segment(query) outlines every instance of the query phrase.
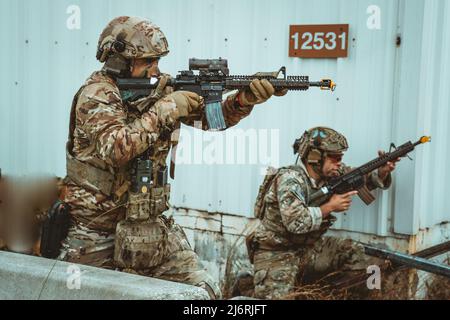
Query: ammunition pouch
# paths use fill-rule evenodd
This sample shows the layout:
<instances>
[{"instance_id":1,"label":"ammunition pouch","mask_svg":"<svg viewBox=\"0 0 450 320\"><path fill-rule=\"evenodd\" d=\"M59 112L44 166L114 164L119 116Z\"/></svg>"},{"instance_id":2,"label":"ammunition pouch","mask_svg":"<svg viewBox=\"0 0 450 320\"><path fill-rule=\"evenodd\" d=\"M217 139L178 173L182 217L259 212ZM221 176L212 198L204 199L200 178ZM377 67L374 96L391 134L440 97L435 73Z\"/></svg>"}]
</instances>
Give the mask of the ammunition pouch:
<instances>
[{"instance_id":1,"label":"ammunition pouch","mask_svg":"<svg viewBox=\"0 0 450 320\"><path fill-rule=\"evenodd\" d=\"M162 214L164 212L169 209L170 188L170 184L166 184L165 186L152 188L150 190L150 216L158 216Z\"/></svg>"},{"instance_id":2,"label":"ammunition pouch","mask_svg":"<svg viewBox=\"0 0 450 320\"><path fill-rule=\"evenodd\" d=\"M61 246L61 242L66 238L68 231L70 223L70 219L69 208L64 202L57 200L48 211L45 221L43 223L41 237L40 252L43 257L50 258L57 258L60 252Z\"/></svg>"},{"instance_id":3,"label":"ammunition pouch","mask_svg":"<svg viewBox=\"0 0 450 320\"><path fill-rule=\"evenodd\" d=\"M138 221L136 222L148 220L150 216L150 193L137 193L129 192L128 196L128 200L126 214L126 220L131 222L132 221Z\"/></svg>"},{"instance_id":4,"label":"ammunition pouch","mask_svg":"<svg viewBox=\"0 0 450 320\"><path fill-rule=\"evenodd\" d=\"M168 204L170 195L170 184L167 184L163 187L153 187L149 189L149 192L145 193L140 193L128 192L128 200L126 216L126 220L131 221L143 221L160 216L164 212L170 208Z\"/></svg>"},{"instance_id":5,"label":"ammunition pouch","mask_svg":"<svg viewBox=\"0 0 450 320\"><path fill-rule=\"evenodd\" d=\"M167 227L161 219L157 219L138 222L123 220L117 224L115 241L114 260L117 267L131 269L136 271L148 269L157 266L163 262L165 255L168 237L168 232Z\"/></svg>"}]
</instances>

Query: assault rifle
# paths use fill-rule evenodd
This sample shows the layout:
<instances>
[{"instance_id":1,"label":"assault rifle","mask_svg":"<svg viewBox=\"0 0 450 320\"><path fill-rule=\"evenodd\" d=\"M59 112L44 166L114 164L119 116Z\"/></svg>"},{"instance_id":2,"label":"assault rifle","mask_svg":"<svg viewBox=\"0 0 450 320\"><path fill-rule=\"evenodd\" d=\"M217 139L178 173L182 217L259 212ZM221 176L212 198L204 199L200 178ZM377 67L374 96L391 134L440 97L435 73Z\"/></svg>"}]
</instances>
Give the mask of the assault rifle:
<instances>
[{"instance_id":1,"label":"assault rifle","mask_svg":"<svg viewBox=\"0 0 450 320\"><path fill-rule=\"evenodd\" d=\"M253 76L245 75L229 75L228 63L226 59L197 59L193 58L189 60L189 70L181 71L176 77L169 80L167 85L172 86L175 91L182 90L194 92L203 97L206 105L206 116L208 123L210 129L220 130L226 127L221 108L222 94L227 90L246 89L254 79L267 79L273 86L277 90L287 89L288 90L307 90L311 87L318 87L324 90L329 90L334 91L336 85L331 79L326 79L316 82L310 82L308 76L286 76L286 69L283 65L278 72L269 72L259 73ZM137 78L123 79L118 78L117 83L118 87L121 91L122 99L132 101L149 95L151 90L157 87L159 81L155 78L147 79L141 79ZM194 74L194 70L199 71L199 74ZM281 78L278 77L280 73L284 76Z\"/></svg>"},{"instance_id":2,"label":"assault rifle","mask_svg":"<svg viewBox=\"0 0 450 320\"><path fill-rule=\"evenodd\" d=\"M398 158L406 156L410 152L418 145L431 141L431 137L423 136L417 142L413 143L409 141L399 147L395 147L392 143L391 145L394 149L394 151L386 153L363 165L354 169L351 171L338 177L331 178L327 184L319 190L312 194L310 198L310 202L314 201L323 196L335 194L342 194L362 188L365 184L365 176L369 173L383 166L388 162L394 161Z\"/></svg>"}]
</instances>

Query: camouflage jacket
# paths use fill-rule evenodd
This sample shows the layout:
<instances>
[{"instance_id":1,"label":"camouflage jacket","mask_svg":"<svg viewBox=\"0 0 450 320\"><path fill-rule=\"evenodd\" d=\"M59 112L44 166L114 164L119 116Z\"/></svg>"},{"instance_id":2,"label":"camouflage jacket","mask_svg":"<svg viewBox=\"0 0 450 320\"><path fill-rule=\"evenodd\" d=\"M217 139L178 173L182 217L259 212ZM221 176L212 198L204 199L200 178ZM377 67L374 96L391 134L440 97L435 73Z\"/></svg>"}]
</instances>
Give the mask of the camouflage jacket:
<instances>
[{"instance_id":1,"label":"camouflage jacket","mask_svg":"<svg viewBox=\"0 0 450 320\"><path fill-rule=\"evenodd\" d=\"M118 190L122 195L126 191L130 179L128 166L131 160L145 151L149 150L149 156L153 163L155 172L160 166L166 166L166 159L171 147L172 133L179 127L169 128L162 126L154 110L154 100L143 112L139 112L137 108L131 104L123 102L119 91L114 80L103 71L99 71L92 74L74 97L71 114L71 123L69 131L68 154L81 164L87 164L89 168L97 170L91 176L110 175L114 177L113 188L114 194L109 194L91 185L90 181L76 182L71 177L83 176L85 169L74 170L65 179L65 185L62 195L63 200L70 205L73 218L76 222L80 222L92 229L109 232L113 232L117 222L124 217L125 210L122 199L116 196ZM231 127L250 114L252 107L241 108L236 105L236 94L228 96L222 103L222 109L227 127ZM201 121L203 130L208 130L205 114L204 112L191 116L184 123L192 126L195 121ZM158 103L175 104L168 94L172 91L167 87Z\"/></svg>"},{"instance_id":2,"label":"camouflage jacket","mask_svg":"<svg viewBox=\"0 0 450 320\"><path fill-rule=\"evenodd\" d=\"M301 164L278 169L265 192L260 189L260 196L263 203L259 217L261 221L254 235L254 245L261 248L270 249L282 249L294 246L311 245L321 237L336 220L332 214L323 220L320 207L328 198L317 199L317 203L310 203L308 199L311 194L320 189L326 181L316 181L310 177L304 165L300 162ZM367 180L366 187L370 190L377 188L387 189L390 185L391 179L390 174L383 185L376 172L372 172ZM350 168L344 165L340 168L340 174L347 172ZM259 216L255 207L255 215Z\"/></svg>"}]
</instances>

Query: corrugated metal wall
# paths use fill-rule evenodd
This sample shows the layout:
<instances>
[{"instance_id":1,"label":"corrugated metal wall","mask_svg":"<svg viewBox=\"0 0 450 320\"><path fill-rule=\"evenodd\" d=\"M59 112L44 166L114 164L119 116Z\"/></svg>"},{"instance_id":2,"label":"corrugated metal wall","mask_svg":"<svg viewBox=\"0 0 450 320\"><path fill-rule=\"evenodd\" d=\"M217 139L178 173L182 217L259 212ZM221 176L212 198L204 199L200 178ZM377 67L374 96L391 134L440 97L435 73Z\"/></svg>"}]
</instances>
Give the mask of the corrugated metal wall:
<instances>
[{"instance_id":1,"label":"corrugated metal wall","mask_svg":"<svg viewBox=\"0 0 450 320\"><path fill-rule=\"evenodd\" d=\"M385 0L297 1L293 0L215 1L211 0L179 1L24 1L2 0L0 26L3 42L0 64L0 87L2 98L0 112L0 166L5 173L20 174L48 172L63 176L65 172L65 145L71 99L85 78L101 66L94 60L98 35L109 20L118 15L133 15L146 16L161 26L169 40L171 53L161 61L160 69L173 75L186 68L190 57L209 58L223 57L228 59L231 74L249 74L259 71L273 71L285 64L288 74L309 75L313 80L329 76L339 84L334 94L311 89L307 92L294 92L256 107L251 116L240 123L238 129L276 129L279 136L279 164L284 165L294 162L291 144L305 129L319 124L334 127L348 136L350 148L345 158L347 163L356 165L375 157L377 149L386 149L391 141L401 143L425 133L433 135L433 143L422 147L413 155L415 162L402 161L396 173L394 187L372 206L366 207L357 199L352 211L341 218L336 228L386 235L393 231L410 234L450 218L445 203L445 184L450 178L446 165L450 157L447 138L449 95L446 87L449 82L449 30L450 4L444 0L408 0ZM172 205L249 216L262 178L260 165L179 164L173 184ZM326 24L330 23L350 23L349 57L342 59L288 59L289 24ZM203 139L205 148L211 140L225 139L228 133L203 133L184 126L180 151L198 154L197 149L187 147L187 139ZM374 4L380 7L381 30L370 30L367 26L367 8ZM81 10L81 29L67 29L67 19L72 15L68 8L76 4ZM401 47L395 45L397 33L402 35ZM278 137L269 131L268 139Z\"/></svg>"},{"instance_id":2,"label":"corrugated metal wall","mask_svg":"<svg viewBox=\"0 0 450 320\"><path fill-rule=\"evenodd\" d=\"M419 217L418 226L423 228L444 221L450 222L450 211L446 197L447 182L450 178L450 171L448 167L448 161L450 157L449 127L450 121L450 95L448 85L450 78L450 2L434 1L430 7L425 8L425 13L422 48L421 52L424 58L421 67L421 76L424 86L418 103L425 108L420 107L418 114L421 120L418 125L434 132L435 143L430 151L422 161L417 168L416 175L419 170L425 173L418 176L422 178L416 184L415 195L423 195L416 203L415 212Z\"/></svg>"},{"instance_id":3,"label":"corrugated metal wall","mask_svg":"<svg viewBox=\"0 0 450 320\"><path fill-rule=\"evenodd\" d=\"M403 161L396 174L397 183L393 196L394 204L391 210L395 213L393 229L399 233L416 233L420 230L424 231L441 222L446 223L450 222L450 212L447 205L446 182L449 178L448 163L450 159L448 136L450 98L447 86L450 80L450 56L449 52L450 32L450 5L449 1L433 0L400 1L399 32L402 36L402 43L397 57L394 97L394 106L392 118L394 139L400 141L424 134L430 134L433 138L432 143L424 146L413 155L414 161ZM441 238L450 236L442 234Z\"/></svg>"}]
</instances>

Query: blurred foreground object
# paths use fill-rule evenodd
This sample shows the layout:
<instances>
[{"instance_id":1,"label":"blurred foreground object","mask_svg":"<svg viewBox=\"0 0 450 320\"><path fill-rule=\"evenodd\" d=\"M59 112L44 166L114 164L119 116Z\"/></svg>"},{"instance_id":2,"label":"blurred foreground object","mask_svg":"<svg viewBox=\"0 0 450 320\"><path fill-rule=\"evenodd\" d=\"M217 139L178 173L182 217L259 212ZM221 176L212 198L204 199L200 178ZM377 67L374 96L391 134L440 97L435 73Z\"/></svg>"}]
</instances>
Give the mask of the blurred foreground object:
<instances>
[{"instance_id":1,"label":"blurred foreground object","mask_svg":"<svg viewBox=\"0 0 450 320\"><path fill-rule=\"evenodd\" d=\"M56 200L59 194L59 179L55 177L44 176L28 177L19 177L1 176L0 181L0 249L5 248L10 251L28 254L36 254L40 251L39 246L40 226L42 221L44 221L46 212Z\"/></svg>"}]
</instances>

